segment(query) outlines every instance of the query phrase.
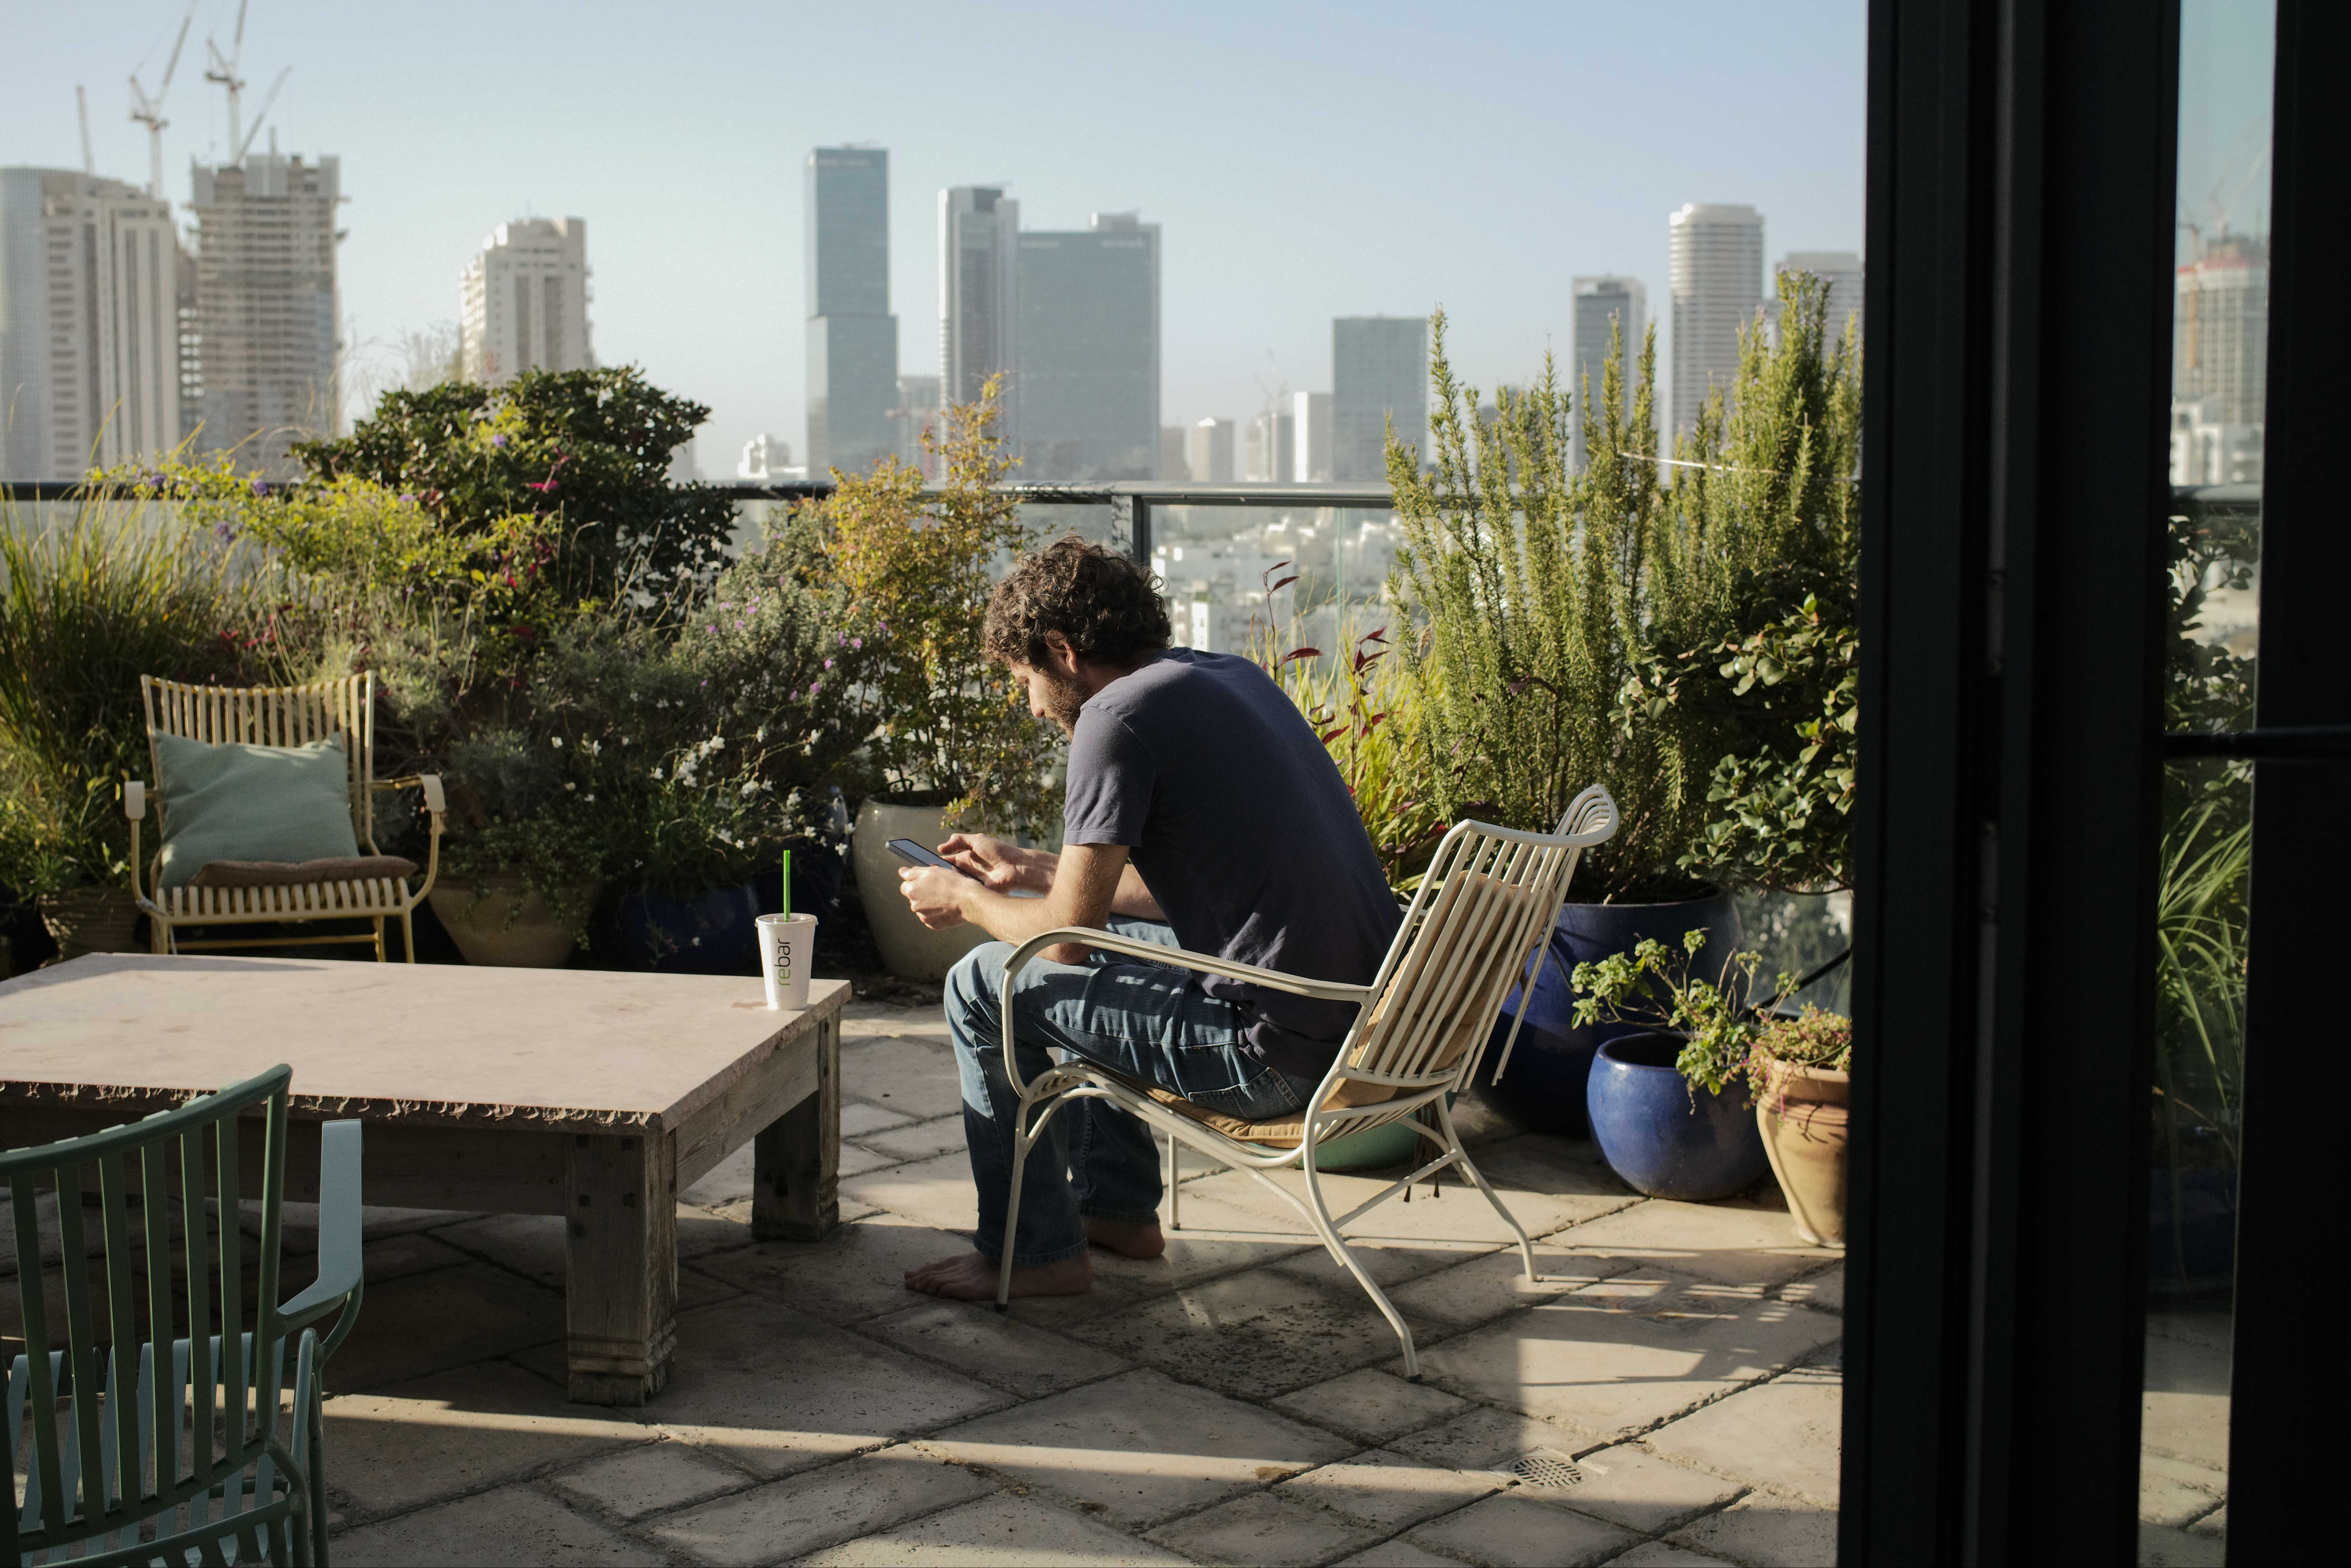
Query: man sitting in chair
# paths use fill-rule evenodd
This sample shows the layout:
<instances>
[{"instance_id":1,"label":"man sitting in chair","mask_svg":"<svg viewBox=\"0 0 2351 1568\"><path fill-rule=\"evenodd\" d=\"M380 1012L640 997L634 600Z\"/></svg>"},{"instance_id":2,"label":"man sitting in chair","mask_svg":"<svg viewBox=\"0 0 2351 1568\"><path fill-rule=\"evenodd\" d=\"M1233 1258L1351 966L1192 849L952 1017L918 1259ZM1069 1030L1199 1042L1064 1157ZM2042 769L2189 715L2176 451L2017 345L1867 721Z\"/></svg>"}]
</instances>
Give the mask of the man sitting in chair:
<instances>
[{"instance_id":1,"label":"man sitting in chair","mask_svg":"<svg viewBox=\"0 0 2351 1568\"><path fill-rule=\"evenodd\" d=\"M1004 1236L1018 1098L1002 1064L1002 1008L1011 1007L1024 1080L1050 1067L1049 1049L1071 1053L1245 1122L1294 1119L1312 1098L1357 1010L1353 1003L1317 1000L1064 943L1048 950L999 995L1012 946L1057 926L1097 927L1308 978L1364 985L1374 977L1401 915L1342 778L1312 727L1263 670L1246 658L1169 647L1170 618L1148 574L1124 557L1071 536L1022 559L994 593L986 620L985 649L1025 684L1031 712L1070 734L1063 850L1059 855L965 833L938 847L965 873L931 867L902 870L903 893L928 927L975 923L994 937L955 966L945 990L978 1206L977 1249L908 1271L910 1289L967 1301L994 1298L1002 1248L1013 1248L1013 1295L1079 1294L1091 1287L1090 1244L1145 1260L1165 1250L1156 1212L1164 1188L1149 1128L1101 1099L1082 1098L1056 1113L1029 1160L1016 1237Z\"/></svg>"}]
</instances>

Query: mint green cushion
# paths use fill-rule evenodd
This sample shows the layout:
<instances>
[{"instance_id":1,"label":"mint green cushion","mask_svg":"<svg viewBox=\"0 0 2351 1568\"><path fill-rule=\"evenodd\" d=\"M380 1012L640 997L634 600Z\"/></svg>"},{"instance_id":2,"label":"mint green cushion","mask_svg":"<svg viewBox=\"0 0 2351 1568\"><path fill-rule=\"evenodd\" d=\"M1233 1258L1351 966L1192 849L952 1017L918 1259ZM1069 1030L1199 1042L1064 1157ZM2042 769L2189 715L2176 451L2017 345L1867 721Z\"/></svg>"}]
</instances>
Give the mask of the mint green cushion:
<instances>
[{"instance_id":1,"label":"mint green cushion","mask_svg":"<svg viewBox=\"0 0 2351 1568\"><path fill-rule=\"evenodd\" d=\"M300 862L318 858L351 858L359 853L350 811L350 762L340 734L295 748L236 743L218 745L159 734L153 740L166 831L161 857L161 886L172 887L188 883L204 865L214 861Z\"/></svg>"}]
</instances>

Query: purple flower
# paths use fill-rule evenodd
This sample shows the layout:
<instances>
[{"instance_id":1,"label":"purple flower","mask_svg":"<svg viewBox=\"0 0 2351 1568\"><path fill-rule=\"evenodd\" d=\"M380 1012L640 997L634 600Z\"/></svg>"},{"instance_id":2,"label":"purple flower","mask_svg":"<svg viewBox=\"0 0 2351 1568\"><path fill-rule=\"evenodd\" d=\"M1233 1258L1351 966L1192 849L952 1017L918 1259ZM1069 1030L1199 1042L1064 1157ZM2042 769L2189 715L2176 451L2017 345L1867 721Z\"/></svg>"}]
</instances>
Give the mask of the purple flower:
<instances>
[{"instance_id":1,"label":"purple flower","mask_svg":"<svg viewBox=\"0 0 2351 1568\"><path fill-rule=\"evenodd\" d=\"M397 497L402 504L413 504L417 498L415 493L403 493Z\"/></svg>"},{"instance_id":2,"label":"purple flower","mask_svg":"<svg viewBox=\"0 0 2351 1568\"><path fill-rule=\"evenodd\" d=\"M708 634L716 635L721 628L716 623L712 623L707 626L706 631Z\"/></svg>"},{"instance_id":3,"label":"purple flower","mask_svg":"<svg viewBox=\"0 0 2351 1568\"><path fill-rule=\"evenodd\" d=\"M839 642L841 645L848 645L849 642L849 637L845 634L839 634Z\"/></svg>"},{"instance_id":4,"label":"purple flower","mask_svg":"<svg viewBox=\"0 0 2351 1568\"><path fill-rule=\"evenodd\" d=\"M834 666L834 659L829 658L824 661L823 667L827 670L831 670Z\"/></svg>"},{"instance_id":5,"label":"purple flower","mask_svg":"<svg viewBox=\"0 0 2351 1568\"><path fill-rule=\"evenodd\" d=\"M505 447L508 443L508 437L504 434L496 434L492 436L492 444L494 447Z\"/></svg>"},{"instance_id":6,"label":"purple flower","mask_svg":"<svg viewBox=\"0 0 2351 1568\"><path fill-rule=\"evenodd\" d=\"M214 524L214 532L217 540L224 545L233 541L236 536L236 529L225 519Z\"/></svg>"},{"instance_id":7,"label":"purple flower","mask_svg":"<svg viewBox=\"0 0 2351 1568\"><path fill-rule=\"evenodd\" d=\"M250 481L250 486L253 494L257 497L266 497L268 493L268 487L265 479L257 476Z\"/></svg>"},{"instance_id":8,"label":"purple flower","mask_svg":"<svg viewBox=\"0 0 2351 1568\"><path fill-rule=\"evenodd\" d=\"M854 650L862 650L862 638L851 639L849 645Z\"/></svg>"},{"instance_id":9,"label":"purple flower","mask_svg":"<svg viewBox=\"0 0 2351 1568\"><path fill-rule=\"evenodd\" d=\"M820 690L821 685L821 680L812 682L809 689L809 695L812 695L817 694Z\"/></svg>"}]
</instances>

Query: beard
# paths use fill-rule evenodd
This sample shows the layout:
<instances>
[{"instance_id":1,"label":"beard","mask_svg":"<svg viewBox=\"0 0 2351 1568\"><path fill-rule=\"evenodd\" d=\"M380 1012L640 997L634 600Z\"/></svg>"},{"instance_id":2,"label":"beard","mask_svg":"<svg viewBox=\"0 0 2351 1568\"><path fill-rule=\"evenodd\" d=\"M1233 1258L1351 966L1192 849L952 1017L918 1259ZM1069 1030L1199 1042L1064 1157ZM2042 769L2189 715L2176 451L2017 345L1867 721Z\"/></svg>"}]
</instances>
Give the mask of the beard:
<instances>
[{"instance_id":1,"label":"beard","mask_svg":"<svg viewBox=\"0 0 2351 1568\"><path fill-rule=\"evenodd\" d=\"M1066 679L1049 672L1040 672L1040 679L1048 715L1066 735L1073 734L1075 722L1090 694L1074 679Z\"/></svg>"}]
</instances>

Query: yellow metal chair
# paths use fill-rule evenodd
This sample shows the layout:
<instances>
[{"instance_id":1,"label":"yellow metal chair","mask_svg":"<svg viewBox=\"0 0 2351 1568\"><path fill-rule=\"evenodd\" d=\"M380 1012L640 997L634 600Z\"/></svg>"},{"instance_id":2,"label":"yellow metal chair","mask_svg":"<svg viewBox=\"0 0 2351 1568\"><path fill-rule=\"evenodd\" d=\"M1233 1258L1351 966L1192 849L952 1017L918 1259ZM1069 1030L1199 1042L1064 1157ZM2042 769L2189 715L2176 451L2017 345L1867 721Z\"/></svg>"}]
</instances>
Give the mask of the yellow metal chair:
<instances>
[{"instance_id":1,"label":"yellow metal chair","mask_svg":"<svg viewBox=\"0 0 2351 1568\"><path fill-rule=\"evenodd\" d=\"M237 688L197 685L141 677L153 766L153 739L159 733L205 742L297 747L342 734L350 758L350 812L356 839L364 855L381 854L373 838L372 800L377 790L413 788L421 790L431 824L428 859L420 882L386 878L255 886L160 886L160 854L142 870L141 839L148 791L142 780L125 784L122 803L131 825L131 892L149 920L152 950L161 953L213 948L371 943L379 963L386 959L385 922L399 919L408 961L414 962L412 915L434 883L446 807L441 779L430 774L380 780L373 776L371 673L300 686ZM180 928L349 920L370 921L372 932L183 942ZM168 832L170 803L158 799L158 825Z\"/></svg>"}]
</instances>

